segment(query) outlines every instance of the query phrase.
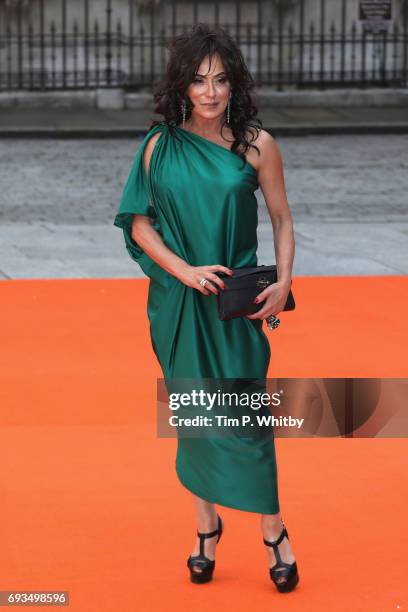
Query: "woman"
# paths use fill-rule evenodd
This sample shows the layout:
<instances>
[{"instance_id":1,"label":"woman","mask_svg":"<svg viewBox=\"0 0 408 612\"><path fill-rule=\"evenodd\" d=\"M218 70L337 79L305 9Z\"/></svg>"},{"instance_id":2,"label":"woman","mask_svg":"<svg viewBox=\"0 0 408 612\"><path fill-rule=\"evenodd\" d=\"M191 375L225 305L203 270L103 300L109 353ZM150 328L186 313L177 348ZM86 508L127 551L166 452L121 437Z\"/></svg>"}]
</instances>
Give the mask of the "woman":
<instances>
[{"instance_id":1,"label":"woman","mask_svg":"<svg viewBox=\"0 0 408 612\"><path fill-rule=\"evenodd\" d=\"M270 357L269 342L262 329L262 320L281 311L289 294L294 253L293 225L285 191L281 158L277 144L269 134L260 128L250 93L254 85L238 47L222 28L211 29L202 23L174 39L169 44L170 56L165 74L154 96L156 112L164 116L164 121L154 122L138 150L113 224L123 229L127 250L149 278L148 314L152 344L166 381L191 378L265 379ZM198 533L194 548L187 562L192 582L201 583L211 580L215 564L215 548L225 527L213 504L260 513L263 536L269 554L270 576L280 592L293 590L299 579L295 560L279 510L274 436L261 439L192 437L178 437L176 470L181 483L192 493L197 513ZM215 296L224 289L222 278L217 273L233 274L233 268L257 265L257 202L254 192L258 186L262 189L272 220L279 281L261 291L257 299L264 304L255 314L226 321L219 321Z\"/></svg>"}]
</instances>

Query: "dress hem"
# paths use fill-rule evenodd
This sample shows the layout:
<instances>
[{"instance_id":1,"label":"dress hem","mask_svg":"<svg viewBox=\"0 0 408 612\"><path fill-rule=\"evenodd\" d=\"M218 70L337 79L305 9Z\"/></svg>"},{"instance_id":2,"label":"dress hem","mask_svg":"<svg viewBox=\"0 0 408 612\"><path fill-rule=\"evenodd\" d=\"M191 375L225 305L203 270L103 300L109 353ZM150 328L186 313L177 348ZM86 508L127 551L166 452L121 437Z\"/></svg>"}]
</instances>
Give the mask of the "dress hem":
<instances>
[{"instance_id":1,"label":"dress hem","mask_svg":"<svg viewBox=\"0 0 408 612\"><path fill-rule=\"evenodd\" d=\"M202 493L195 488L189 485L184 481L179 472L176 464L176 473L181 484L188 490L192 493L198 496L208 502L212 503L228 508L239 510L246 512L251 512L259 514L276 514L280 512L280 508L279 503L275 512L271 512L270 510L266 511L263 509L259 509L255 510L247 507L237 506L239 505L233 505L229 503L224 503L213 498L209 500L207 495Z\"/></svg>"}]
</instances>

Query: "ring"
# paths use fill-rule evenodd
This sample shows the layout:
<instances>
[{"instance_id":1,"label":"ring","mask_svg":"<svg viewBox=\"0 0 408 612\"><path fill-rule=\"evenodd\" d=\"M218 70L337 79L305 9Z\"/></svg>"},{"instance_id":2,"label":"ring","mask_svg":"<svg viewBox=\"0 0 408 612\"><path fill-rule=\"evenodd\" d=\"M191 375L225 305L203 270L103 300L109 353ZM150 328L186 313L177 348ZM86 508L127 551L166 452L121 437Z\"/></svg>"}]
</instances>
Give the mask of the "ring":
<instances>
[{"instance_id":1,"label":"ring","mask_svg":"<svg viewBox=\"0 0 408 612\"><path fill-rule=\"evenodd\" d=\"M207 283L208 282L206 278L202 278L199 282L200 285L204 287L205 287L205 286Z\"/></svg>"},{"instance_id":2,"label":"ring","mask_svg":"<svg viewBox=\"0 0 408 612\"><path fill-rule=\"evenodd\" d=\"M274 329L280 324L280 319L278 318L274 315L271 315L266 318L266 320L268 329L272 331Z\"/></svg>"}]
</instances>

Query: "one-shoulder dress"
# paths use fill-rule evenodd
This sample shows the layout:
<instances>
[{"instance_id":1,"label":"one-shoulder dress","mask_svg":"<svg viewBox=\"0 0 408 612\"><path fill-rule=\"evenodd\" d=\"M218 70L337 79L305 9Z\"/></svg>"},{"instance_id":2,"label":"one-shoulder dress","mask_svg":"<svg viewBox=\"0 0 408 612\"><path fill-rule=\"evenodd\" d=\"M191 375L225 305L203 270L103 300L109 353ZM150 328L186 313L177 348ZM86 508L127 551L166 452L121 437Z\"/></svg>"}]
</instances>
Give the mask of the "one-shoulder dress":
<instances>
[{"instance_id":1,"label":"one-shoulder dress","mask_svg":"<svg viewBox=\"0 0 408 612\"><path fill-rule=\"evenodd\" d=\"M258 205L255 192L259 185L256 168L225 147L181 127L161 121L149 130L136 152L113 224L123 229L126 249L150 280L147 305L151 342L165 379L266 379L271 352L268 339L262 328L262 320L240 317L225 321L218 319L216 295L203 295L196 289L187 286L155 263L131 237L133 214L149 215L167 247L192 266L219 264L232 268L257 265L257 245ZM178 479L189 491L210 502L237 509L265 514L276 514L279 510L277 470L273 433L266 436L178 437L175 466ZM161 133L153 149L147 172L142 158L149 138L157 132Z\"/></svg>"}]
</instances>

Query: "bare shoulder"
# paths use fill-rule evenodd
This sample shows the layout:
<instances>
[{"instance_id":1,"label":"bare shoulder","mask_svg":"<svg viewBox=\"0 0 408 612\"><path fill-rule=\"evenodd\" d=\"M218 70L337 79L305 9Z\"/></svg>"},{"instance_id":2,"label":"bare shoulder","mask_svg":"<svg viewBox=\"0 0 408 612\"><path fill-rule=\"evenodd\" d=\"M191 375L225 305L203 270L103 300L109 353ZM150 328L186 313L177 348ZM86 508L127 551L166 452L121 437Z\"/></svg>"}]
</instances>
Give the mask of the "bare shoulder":
<instances>
[{"instance_id":1,"label":"bare shoulder","mask_svg":"<svg viewBox=\"0 0 408 612\"><path fill-rule=\"evenodd\" d=\"M281 163L281 155L277 142L271 134L266 129L258 129L255 138L252 130L248 132L247 140L259 149L259 153L254 147L250 147L247 152L247 160L259 171L266 165L270 166L271 163Z\"/></svg>"},{"instance_id":2,"label":"bare shoulder","mask_svg":"<svg viewBox=\"0 0 408 612\"><path fill-rule=\"evenodd\" d=\"M257 138L251 144L256 144L260 150L261 154L271 154L275 153L275 154L279 152L279 148L277 142L271 134L267 130L263 129L259 129Z\"/></svg>"}]
</instances>

